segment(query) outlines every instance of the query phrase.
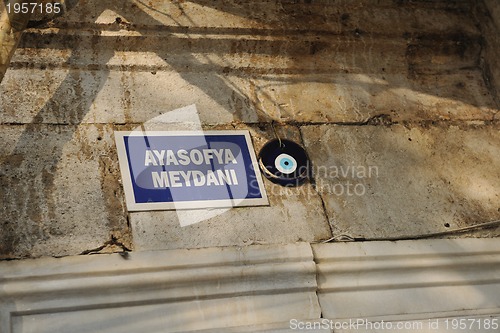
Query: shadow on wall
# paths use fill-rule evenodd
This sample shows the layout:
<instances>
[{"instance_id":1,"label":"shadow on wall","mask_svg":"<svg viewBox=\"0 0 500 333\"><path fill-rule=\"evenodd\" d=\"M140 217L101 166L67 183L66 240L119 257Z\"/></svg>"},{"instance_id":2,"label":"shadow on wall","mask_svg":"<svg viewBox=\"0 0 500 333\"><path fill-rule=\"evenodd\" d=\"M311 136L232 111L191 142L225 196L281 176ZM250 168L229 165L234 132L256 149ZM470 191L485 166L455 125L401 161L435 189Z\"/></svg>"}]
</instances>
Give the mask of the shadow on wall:
<instances>
[{"instance_id":1,"label":"shadow on wall","mask_svg":"<svg viewBox=\"0 0 500 333\"><path fill-rule=\"evenodd\" d=\"M54 252L77 251L79 244L75 246L71 239L75 237L82 237L93 243L107 241L107 230L103 239L92 239L92 235L79 235L77 224L86 218L96 221L103 218L94 207L78 207L86 202L84 197L93 194L80 192L82 188L75 184L82 181L91 191L90 179L78 179L76 175L80 170L84 175L90 166L82 161L82 156L68 156L64 150L68 148L67 143L75 140L77 145L83 141L77 138L84 129L79 129L78 125L86 115L93 100L81 97L88 94L95 96L103 86L108 76L108 71L86 73L70 70L51 97L35 116L32 122L24 125L5 128L2 134L5 142L15 142L15 147L3 147L10 153L0 158L0 191L2 231L0 235L0 257L28 257L32 255L33 248L42 244L50 244L51 238L64 236L68 240L63 249L58 249ZM61 176L73 184L58 189L54 181L63 158L66 166L71 172ZM62 126L42 123L47 117L68 125ZM116 218L109 216L110 229L118 228ZM84 152L81 145L75 149L79 154ZM70 200L60 195L74 195ZM102 147L95 146L94 151ZM110 58L113 53L109 52Z\"/></svg>"},{"instance_id":2,"label":"shadow on wall","mask_svg":"<svg viewBox=\"0 0 500 333\"><path fill-rule=\"evenodd\" d=\"M450 230L500 219L500 172L496 166L500 163L500 137L497 126L459 127L446 124L437 124L432 126L392 126L388 129L383 126L358 126L354 129L348 126L303 126L302 133L311 158L316 163L315 178L331 222L334 236L346 235L370 239L405 238ZM493 237L499 234L500 228L475 232L475 236ZM357 193L346 194L347 183L358 184L361 190ZM373 165L376 171L372 175L365 172L349 172ZM324 143L313 149L320 139ZM335 173L335 168L342 170Z\"/></svg>"},{"instance_id":3,"label":"shadow on wall","mask_svg":"<svg viewBox=\"0 0 500 333\"><path fill-rule=\"evenodd\" d=\"M382 114L396 121L433 119L491 119L499 109L484 82L480 68L481 36L470 15L472 5L466 2L454 3L445 2L412 4L408 3L386 7L371 4L366 9L350 4L332 5L279 1L271 3L258 1L249 3L195 0L169 3L133 1L117 4L106 0L80 9L87 17L98 18L102 13L111 11L117 14L116 22L108 24L80 23L85 19L77 19L78 24L59 21L58 26L95 31L121 29L135 31L139 35L104 34L98 37L102 45L117 52L150 52L162 59L165 67L178 73L188 83L200 89L238 120L255 121L283 120L361 122ZM78 49L79 43L96 36L64 36L57 42L57 36L34 34L25 35L23 47ZM94 67L130 71L134 66L108 64L103 57ZM300 115L304 109L313 111L314 115ZM156 70L148 67L137 70Z\"/></svg>"},{"instance_id":4,"label":"shadow on wall","mask_svg":"<svg viewBox=\"0 0 500 333\"><path fill-rule=\"evenodd\" d=\"M57 227L61 218L53 201L54 175L62 158L64 146L78 135L78 126L88 113L97 95L108 79L110 70L134 70L133 66L111 65L109 60L121 52L153 52L189 84L198 88L232 114L236 120L250 121L288 120L364 122L377 115L386 115L395 120L413 119L488 118L498 111L484 84L479 68L480 37L468 15L467 3L423 3L419 10L410 4L385 8L372 7L365 9L346 4L340 6L280 1L272 2L195 1L172 2L178 16L138 1L95 1L90 5L84 2L70 14L83 19L73 25L63 17L54 24L63 28L79 28L90 33L75 36L27 32L20 46L26 49L60 48L73 50L63 67L70 70L53 95L25 127L15 146L2 161L0 172L3 230L0 236L1 252L25 257L36 243L62 233ZM221 21L201 26L193 16L198 9L209 10ZM120 16L111 24L84 23L90 16L94 20L109 10ZM127 223L108 209L111 230ZM103 29L111 31L124 29L139 33L126 36L111 34L95 34ZM233 27L225 21L229 18L243 21L245 28ZM120 198L106 206L124 206ZM106 47L83 49L80 45L98 45ZM43 123L67 124L64 129ZM93 207L89 206L82 213L91 215ZM389 11L393 21L388 22L385 11ZM370 24L380 30L370 32ZM108 167L99 161L100 168ZM138 70L155 70L147 67Z\"/></svg>"}]
</instances>

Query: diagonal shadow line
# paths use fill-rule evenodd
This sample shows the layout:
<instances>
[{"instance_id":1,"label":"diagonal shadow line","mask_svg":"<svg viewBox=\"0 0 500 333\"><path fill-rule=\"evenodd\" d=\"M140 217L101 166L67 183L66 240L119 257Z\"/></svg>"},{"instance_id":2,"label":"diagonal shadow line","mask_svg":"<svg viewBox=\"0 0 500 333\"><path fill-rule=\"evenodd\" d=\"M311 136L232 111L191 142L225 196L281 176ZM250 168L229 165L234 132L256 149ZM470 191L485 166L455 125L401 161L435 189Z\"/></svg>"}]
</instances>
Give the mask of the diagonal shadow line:
<instances>
[{"instance_id":1,"label":"diagonal shadow line","mask_svg":"<svg viewBox=\"0 0 500 333\"><path fill-rule=\"evenodd\" d=\"M55 212L57 204L54 200L54 177L62 158L64 148L66 143L73 140L80 124L89 111L96 95L103 87L109 74L107 70L90 73L87 77L78 71L70 70L53 94L33 118L31 123L23 125L24 129L11 153L7 156L3 156L0 166L0 199L3 204L3 208L1 212L2 231L0 235L0 257L29 257L31 248L37 243L49 239L53 231L48 224L58 224ZM111 58L114 52L110 51L106 54L106 58ZM88 89L85 84L91 87L91 92L87 99ZM76 56L72 56L69 61L73 60ZM47 123L54 119L53 123Z\"/></svg>"},{"instance_id":2,"label":"diagonal shadow line","mask_svg":"<svg viewBox=\"0 0 500 333\"><path fill-rule=\"evenodd\" d=\"M0 255L7 257L27 257L36 242L47 240L51 237L50 226L46 225L47 222L55 222L56 203L53 198L55 173L62 158L64 145L72 139L82 121L85 117L98 93L103 87L109 75L109 69L103 68L99 71L91 71L91 90L88 96L88 86L83 86L81 72L71 69L52 96L25 127L15 146L9 155L4 157L0 169L0 182L1 188L0 197L4 203L2 211L3 231L0 235ZM217 75L210 75L205 82L196 75L183 74L183 78L192 84L202 88L222 106L227 102L227 95L248 104L247 98L230 87ZM109 9L125 17L131 14L125 10L126 4L122 2L122 6L116 5L110 7L103 4L96 10L100 12ZM134 18L144 19L161 24L140 10L134 12ZM114 50L109 50L104 54L100 54L100 63L107 63L114 54ZM73 54L66 63L78 62L78 55ZM188 60L198 64L198 62L192 55ZM168 59L168 51L159 55ZM46 124L49 119L54 119L54 124ZM11 216L18 216L18 220L11 220ZM68 125L61 129L62 124ZM65 102L62 106L59 101Z\"/></svg>"},{"instance_id":3,"label":"diagonal shadow line","mask_svg":"<svg viewBox=\"0 0 500 333\"><path fill-rule=\"evenodd\" d=\"M210 97L224 109L238 119L245 117L250 105L252 105L251 100L236 87L232 86L219 75L212 72L205 72L205 77L198 73L190 71L185 71L187 62L191 68L198 68L204 65L191 54L187 54L182 60L174 59L169 51L157 46L152 51L154 52L166 62L173 67L174 71L178 73L185 81L197 87ZM130 22L138 21L139 22L151 22L151 24L160 26L163 24L135 6L128 6L125 2L120 5L114 4L110 6L103 4L98 8L96 12L102 12L107 9L113 11L118 15ZM137 27L136 31L145 35L148 33L147 29ZM236 111L227 108L229 103ZM130 45L132 49L138 46ZM131 0L130 4L135 4ZM141 51L148 51L146 49Z\"/></svg>"},{"instance_id":4,"label":"diagonal shadow line","mask_svg":"<svg viewBox=\"0 0 500 333\"><path fill-rule=\"evenodd\" d=\"M132 23L119 21L129 28L141 33L140 37L120 38L113 36L100 36L111 43L115 49L126 52L143 51L155 53L171 66L187 81L194 84L215 100L240 121L252 111L251 105L258 104L258 97L244 93L226 78L232 75L240 77L256 77L260 79L270 74L279 75L311 75L307 82L336 82L342 79L344 71L341 58L336 65L323 67L324 61L317 66L306 65L308 60L318 59L317 52L331 52L334 44L327 41L305 41L294 43L284 40L246 40L242 43L234 43L237 39L229 37L216 39L216 43L208 37L190 38L190 33L256 33L263 35L271 34L274 29L238 29L219 27L191 27L195 22L184 27L172 17L168 18L180 26L166 26L137 7L132 11L128 3L107 6ZM357 66L348 70L353 74L375 74L387 84L352 82L370 94L378 95L389 89L405 88L443 98L450 98L474 106L496 109L496 105L488 98L481 98L474 89L469 92L468 85L457 78L453 78L449 85L437 88L428 83L434 76L454 72L465 75L471 71L481 72L478 63L480 42L477 36L456 32L451 32L444 36L437 36L433 34L418 36L418 42L407 44L407 40L399 35L400 51L407 47L406 55L397 69L399 73L407 74L407 80L402 81L384 72L376 65L368 60L358 59ZM255 53L272 56L285 53L294 57L292 66L281 68L242 67L237 69L230 65L224 67L223 63L214 64L209 57L199 60L205 53L234 53L236 51L244 53ZM455 65L434 65L429 67L426 60L430 54L457 57ZM363 47L366 43L373 45L373 40L377 35L369 38L364 37L345 39L353 42L348 52L364 51ZM231 5L225 5L220 8L201 1L190 1L229 12L233 10ZM288 12L280 13L285 28L292 18ZM44 47L31 36L28 47ZM82 28L91 30L102 28L102 24L93 24ZM152 26L161 31L161 36L151 36ZM111 31L118 30L119 24L110 24L105 27ZM299 77L294 77L290 82L303 82ZM105 10L107 5L103 4L95 13ZM136 66L136 70L149 70L144 66ZM198 53L197 59L188 52ZM244 16L245 12L240 9L239 16ZM280 27L279 35L283 34L284 28ZM173 46L166 51L165 44ZM269 117L263 117L262 121L267 121ZM203 71L203 76L195 74ZM184 39L178 36L184 33ZM279 76L272 79L279 80Z\"/></svg>"}]
</instances>

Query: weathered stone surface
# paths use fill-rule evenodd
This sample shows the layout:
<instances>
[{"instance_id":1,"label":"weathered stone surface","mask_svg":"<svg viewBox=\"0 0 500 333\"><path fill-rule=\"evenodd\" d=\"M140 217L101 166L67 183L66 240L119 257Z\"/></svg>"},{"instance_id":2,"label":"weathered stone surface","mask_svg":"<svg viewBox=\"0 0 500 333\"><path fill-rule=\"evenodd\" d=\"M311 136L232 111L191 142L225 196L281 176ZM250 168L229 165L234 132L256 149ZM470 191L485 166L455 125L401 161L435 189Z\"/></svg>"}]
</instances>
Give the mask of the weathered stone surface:
<instances>
[{"instance_id":1,"label":"weathered stone surface","mask_svg":"<svg viewBox=\"0 0 500 333\"><path fill-rule=\"evenodd\" d=\"M334 235L347 234L354 237L386 238L445 231L449 228L463 227L500 218L500 133L498 125L466 125L461 126L445 125L433 125L426 128L397 126L302 126L303 136L314 167L317 186L323 197ZM495 231L486 231L484 235L499 235L500 228Z\"/></svg>"},{"instance_id":2,"label":"weathered stone surface","mask_svg":"<svg viewBox=\"0 0 500 333\"><path fill-rule=\"evenodd\" d=\"M130 213L130 220L133 232L134 248L138 250L187 248L200 248L214 246L222 246L260 244L282 244L299 241L314 241L329 238L331 234L324 214L320 198L310 185L305 185L297 189L285 189L278 185L269 184L266 180L266 187L270 202L270 207L234 208L229 210L215 209L211 210L148 212ZM191 225L181 226L180 224L196 223Z\"/></svg>"},{"instance_id":3,"label":"weathered stone surface","mask_svg":"<svg viewBox=\"0 0 500 333\"><path fill-rule=\"evenodd\" d=\"M55 124L106 123L142 123L166 112L193 104L197 105L199 112L199 122L207 125L233 122L232 105L236 101L229 96L221 105L194 85L175 72L160 72L153 74L145 72L97 71L45 70L10 70L1 87L0 101L1 123L29 123L33 122ZM198 77L197 80L204 81L203 86L211 86L215 90L220 89L222 95L223 87L218 86L207 77ZM18 93L21 89L30 92L23 94Z\"/></svg>"},{"instance_id":4,"label":"weathered stone surface","mask_svg":"<svg viewBox=\"0 0 500 333\"><path fill-rule=\"evenodd\" d=\"M485 75L485 80L495 97L497 104L497 108L500 108L500 64L498 63L498 59L500 52L500 3L493 0L484 0L480 5L476 16L479 22L484 37L484 41L481 64ZM497 109L495 119L500 119L500 114Z\"/></svg>"},{"instance_id":5,"label":"weathered stone surface","mask_svg":"<svg viewBox=\"0 0 500 333\"><path fill-rule=\"evenodd\" d=\"M366 122L377 117L384 117L389 121L452 120L491 120L497 111L495 104L483 81L481 71L465 71L448 75L420 75L412 81L402 74L348 74L289 77L285 80L281 77L251 80L255 88L258 103L256 107L260 114L267 114L269 118L284 121L313 122Z\"/></svg>"},{"instance_id":6,"label":"weathered stone surface","mask_svg":"<svg viewBox=\"0 0 500 333\"><path fill-rule=\"evenodd\" d=\"M245 128L254 123L256 149L273 136L268 123L274 120L290 125L345 123L378 125L411 122L414 130L426 138L425 124L429 121L448 121L458 123L498 119L497 48L498 6L492 1L486 0L483 7L470 0L444 1L271 1L174 1L154 0L147 3L132 1L80 1L74 10L48 25L26 31L0 89L0 122L5 144L1 147L2 198L7 197L1 212L1 222L10 225L2 235L9 256L76 254L103 244L113 234L126 233L126 218L111 134L111 128L132 129L141 126L165 130L182 129ZM179 215L171 213L149 213L129 216L135 230L146 231L136 243L144 248L163 247L201 246L322 239L330 235L319 197L308 184L292 193L272 193L270 207L235 209L188 228L199 227L200 240L189 240L189 232L178 226ZM473 220L471 212L480 207L477 218L491 217L495 208L489 193L482 200L475 191L466 192L464 184L450 191L453 203L446 203L441 173L431 174L431 167L414 157L405 162L403 155L394 155L398 164L391 171L402 179L410 162L426 170L415 189L433 188L430 199L420 192L412 192L403 200L409 212L419 217L418 224L402 223L397 234L426 230L441 230L444 218L452 225L465 225ZM369 206L380 216L400 216L404 210L389 207L389 202L400 199L394 190L385 189L356 215L346 215L344 223L359 224L354 230L372 235L391 233L365 229ZM485 129L476 146L463 152L465 162L477 159L483 164L471 174L485 172L484 179L497 176L486 162L491 154L480 149L495 144L496 133ZM329 140L316 144L319 134L304 135L314 159L328 150ZM432 211L443 215L427 221L422 212L427 202ZM472 162L458 165L455 173L449 165L449 175L472 170ZM82 146L95 152L103 149L109 158L96 155L82 157ZM366 140L363 127L351 127L355 140ZM184 117L174 110L195 105L197 112ZM286 137L302 141L293 126L286 126ZM97 144L89 132L102 128L104 133ZM47 226L60 228L60 239L46 232ZM392 146L388 144L380 154L391 157ZM338 208L327 198L327 209L330 214ZM78 179L78 184L64 182L66 176ZM391 186L405 188L409 184L394 181ZM436 140L452 144L439 134ZM432 163L438 164L442 161L432 155ZM489 186L496 190L497 183L492 179ZM281 188L267 184L271 192ZM266 225L265 217L276 220ZM12 172L11 163L20 165ZM424 147L423 159L430 153ZM331 162L325 155L320 161ZM380 221L377 229L385 228Z\"/></svg>"},{"instance_id":7,"label":"weathered stone surface","mask_svg":"<svg viewBox=\"0 0 500 333\"><path fill-rule=\"evenodd\" d=\"M242 27L247 28L266 29L309 30L313 31L330 30L334 32L351 32L356 28L364 32L377 30L396 35L400 35L405 32L412 33L434 32L439 33L451 33L459 30L465 33L477 33L477 28L471 18L463 14L474 6L468 1L448 1L444 0L432 1L402 2L395 5L393 0L364 1L357 3L347 0L333 2L326 0L308 2L284 1L277 2L271 1L249 2L243 0L227 1L211 1L199 0L180 2L153 0L147 4L131 2L117 3L111 0L105 0L97 3L82 0L77 7L58 22L72 24L88 21L92 23L109 25L115 29L135 27L188 27L198 31L214 28L236 29ZM118 16L121 20L117 21Z\"/></svg>"},{"instance_id":8,"label":"weathered stone surface","mask_svg":"<svg viewBox=\"0 0 500 333\"><path fill-rule=\"evenodd\" d=\"M160 112L196 103L206 124L228 123L232 121L259 122L272 120L309 122L362 122L377 116L388 116L394 121L427 119L490 120L498 112L492 93L485 85L480 65L481 37L471 12L474 5L469 2L402 3L395 6L392 1L365 2L363 6L349 2L327 3L265 2L258 5L241 2L185 2L153 1L148 5L107 1L96 3L82 1L74 10L47 29L32 29L26 33L11 65L19 71L11 76L1 106L10 112L5 122L21 122L35 113L50 96L62 106L74 104L79 111L65 117L43 114L36 118L43 122L144 122ZM25 86L35 88L45 83L42 95L29 97L12 93ZM16 105L26 106L26 110L14 113ZM58 69L59 74L47 74L47 69Z\"/></svg>"},{"instance_id":9,"label":"weathered stone surface","mask_svg":"<svg viewBox=\"0 0 500 333\"><path fill-rule=\"evenodd\" d=\"M128 242L127 227L121 190L118 183L117 170L112 153L112 141L110 128L103 126L82 126L34 125L0 126L0 176L0 202L2 202L0 213L1 228L0 239L0 258L33 257L45 255L59 256L75 254L101 246L113 236Z\"/></svg>"},{"instance_id":10,"label":"weathered stone surface","mask_svg":"<svg viewBox=\"0 0 500 333\"><path fill-rule=\"evenodd\" d=\"M11 70L3 81L0 107L3 123L29 123L33 121L45 123L73 124L86 123L137 123L146 122L163 113L196 103L199 113L199 121L204 124L225 124L236 120L250 123L269 120L308 122L365 122L375 117L384 116L393 121L446 120L492 120L498 111L479 71L465 71L459 74L441 75L423 75L412 81L399 74L341 74L333 76L325 74L294 76L271 76L256 78L233 75L219 76L213 73L201 74L161 71L153 75L149 72L95 72L56 70L50 72L42 71ZM30 89L30 94L18 94L19 89Z\"/></svg>"},{"instance_id":11,"label":"weathered stone surface","mask_svg":"<svg viewBox=\"0 0 500 333\"><path fill-rule=\"evenodd\" d=\"M331 234L329 226L325 216L320 197L311 185L307 183L297 188L286 188L264 179L266 189L270 205L262 207L243 207L228 209L212 209L145 212L130 213L130 221L133 233L134 248L138 250L189 248L199 248L215 246L248 245L253 244L281 244L300 241L313 241L330 238ZM275 136L269 125L264 128L249 127L255 149L257 153L266 142ZM276 131L281 136L300 141L299 131L296 127L287 126L283 127L277 126ZM160 124L150 124L150 129L159 129ZM241 129L246 127L239 125L236 129Z\"/></svg>"}]
</instances>

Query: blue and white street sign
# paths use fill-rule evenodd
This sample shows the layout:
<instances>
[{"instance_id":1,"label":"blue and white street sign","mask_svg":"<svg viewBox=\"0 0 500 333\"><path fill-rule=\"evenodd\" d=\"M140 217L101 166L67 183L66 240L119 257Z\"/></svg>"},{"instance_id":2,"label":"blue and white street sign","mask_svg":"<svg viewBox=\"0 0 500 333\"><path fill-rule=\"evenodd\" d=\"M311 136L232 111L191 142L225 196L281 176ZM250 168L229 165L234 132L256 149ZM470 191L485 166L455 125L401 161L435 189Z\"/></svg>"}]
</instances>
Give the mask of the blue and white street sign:
<instances>
[{"instance_id":1,"label":"blue and white street sign","mask_svg":"<svg viewBox=\"0 0 500 333\"><path fill-rule=\"evenodd\" d=\"M248 131L161 132L145 131L134 131L132 132L115 132L115 137L128 210L135 211L224 207L267 205L268 201Z\"/></svg>"}]
</instances>

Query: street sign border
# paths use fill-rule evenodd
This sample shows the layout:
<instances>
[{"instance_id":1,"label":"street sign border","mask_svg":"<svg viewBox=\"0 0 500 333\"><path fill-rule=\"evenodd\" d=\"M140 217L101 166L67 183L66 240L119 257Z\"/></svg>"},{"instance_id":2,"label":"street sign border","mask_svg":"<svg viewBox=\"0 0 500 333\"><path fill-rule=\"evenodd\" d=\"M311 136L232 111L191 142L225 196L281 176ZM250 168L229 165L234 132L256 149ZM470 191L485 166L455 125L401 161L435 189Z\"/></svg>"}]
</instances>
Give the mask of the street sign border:
<instances>
[{"instance_id":1,"label":"street sign border","mask_svg":"<svg viewBox=\"0 0 500 333\"><path fill-rule=\"evenodd\" d=\"M221 130L193 131L136 131L114 131L114 134L118 157L123 188L125 193L125 198L127 209L132 212L166 210L189 209L224 208L255 206L265 206L269 205L268 199L251 139L249 130ZM137 136L141 137L148 136L205 136L207 135L244 135L246 143L254 170L260 192L262 196L261 198L241 199L201 200L174 202L166 202L136 203L126 150L124 138L128 136Z\"/></svg>"}]
</instances>

